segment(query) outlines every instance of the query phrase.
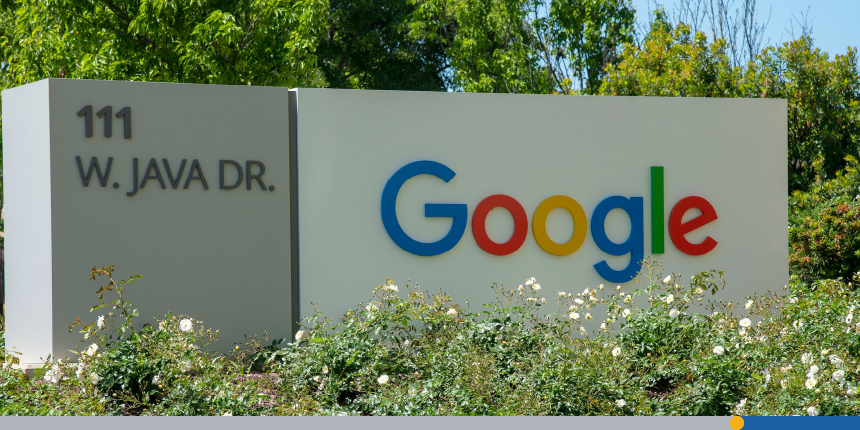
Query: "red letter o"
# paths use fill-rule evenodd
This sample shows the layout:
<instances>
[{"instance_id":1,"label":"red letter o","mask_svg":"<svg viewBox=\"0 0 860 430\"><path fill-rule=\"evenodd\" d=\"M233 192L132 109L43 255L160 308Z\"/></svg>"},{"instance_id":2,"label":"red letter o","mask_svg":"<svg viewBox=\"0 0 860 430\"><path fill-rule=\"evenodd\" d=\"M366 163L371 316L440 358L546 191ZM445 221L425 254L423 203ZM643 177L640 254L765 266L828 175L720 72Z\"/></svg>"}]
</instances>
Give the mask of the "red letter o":
<instances>
[{"instance_id":1,"label":"red letter o","mask_svg":"<svg viewBox=\"0 0 860 430\"><path fill-rule=\"evenodd\" d=\"M526 213L522 206L512 197L506 195L496 194L488 197L482 200L477 206L474 212L472 222L472 231L476 242L481 249L488 253L501 256L510 254L519 249L526 239L528 228L528 222ZM504 208L510 212L514 221L514 229L510 238L507 242L499 244L491 240L487 234L485 226L487 216L491 210L498 207Z\"/></svg>"}]
</instances>

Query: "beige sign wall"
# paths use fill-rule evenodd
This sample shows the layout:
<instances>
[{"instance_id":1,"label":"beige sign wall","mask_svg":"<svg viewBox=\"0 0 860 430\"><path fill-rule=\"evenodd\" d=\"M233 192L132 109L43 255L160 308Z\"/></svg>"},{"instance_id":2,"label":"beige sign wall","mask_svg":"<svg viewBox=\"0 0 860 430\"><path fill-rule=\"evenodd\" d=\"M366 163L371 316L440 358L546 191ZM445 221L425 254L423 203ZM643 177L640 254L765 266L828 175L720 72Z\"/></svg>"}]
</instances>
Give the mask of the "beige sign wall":
<instances>
[{"instance_id":1,"label":"beige sign wall","mask_svg":"<svg viewBox=\"0 0 860 430\"><path fill-rule=\"evenodd\" d=\"M99 316L88 311L97 301L98 282L88 280L91 266L115 265L117 278L138 274L144 276L126 291L141 313L137 324L153 323L153 317L168 313L189 315L222 333L216 348L224 351L248 335L289 335L291 328L289 100L288 89L123 82L57 80L51 79L2 92L3 107L6 225L7 347L22 353L22 363L38 362L49 354L60 357L81 346L79 333L68 333L68 326L79 317L87 325ZM105 119L110 117L110 137L106 137Z\"/></svg>"}]
</instances>

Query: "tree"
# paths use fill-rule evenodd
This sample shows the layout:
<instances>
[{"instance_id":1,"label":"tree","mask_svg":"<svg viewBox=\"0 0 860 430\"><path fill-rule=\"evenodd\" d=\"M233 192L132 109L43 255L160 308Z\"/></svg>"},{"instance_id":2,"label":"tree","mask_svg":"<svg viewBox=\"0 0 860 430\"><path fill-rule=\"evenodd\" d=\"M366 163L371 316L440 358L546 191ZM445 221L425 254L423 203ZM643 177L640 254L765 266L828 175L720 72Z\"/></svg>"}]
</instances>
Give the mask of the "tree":
<instances>
[{"instance_id":1,"label":"tree","mask_svg":"<svg viewBox=\"0 0 860 430\"><path fill-rule=\"evenodd\" d=\"M417 5L411 33L414 38L438 45L443 49L448 59L454 89L470 92L548 93L555 92L570 93L581 92L590 94L596 92L607 65L617 61L617 51L624 42L632 42L634 11L627 0L558 0L550 2L543 0L411 0Z\"/></svg>"},{"instance_id":2,"label":"tree","mask_svg":"<svg viewBox=\"0 0 860 430\"><path fill-rule=\"evenodd\" d=\"M599 92L604 95L647 96L734 97L739 96L740 69L731 66L731 61L727 53L725 41L718 39L709 43L706 36L700 32L693 33L690 27L682 23L672 29L663 11L658 10L651 29L643 39L641 47L629 44L624 47L621 55L623 60L615 65L610 65Z\"/></svg>"},{"instance_id":3,"label":"tree","mask_svg":"<svg viewBox=\"0 0 860 430\"><path fill-rule=\"evenodd\" d=\"M4 88L50 77L60 77L224 84L243 84L291 86L323 86L324 81L316 63L316 42L323 31L326 5L323 0L203 0L189 1L167 0L41 0L24 0L17 2L3 1L0 16L0 43L4 67L0 76L0 83Z\"/></svg>"},{"instance_id":4,"label":"tree","mask_svg":"<svg viewBox=\"0 0 860 430\"><path fill-rule=\"evenodd\" d=\"M789 190L807 190L812 183L833 178L838 171L846 167L846 156L857 154L860 149L860 75L856 48L848 48L846 55L835 55L833 59L813 46L812 38L803 37L776 47L768 47L750 62L745 75L743 96L783 98L788 100L788 146Z\"/></svg>"},{"instance_id":5,"label":"tree","mask_svg":"<svg viewBox=\"0 0 860 430\"><path fill-rule=\"evenodd\" d=\"M331 87L400 90L419 90L440 91L451 85L443 72L449 68L444 50L438 44L428 43L422 39L410 37L410 26L416 6L404 0L330 0L327 15L327 26L324 36L319 42L317 53L326 80Z\"/></svg>"}]
</instances>

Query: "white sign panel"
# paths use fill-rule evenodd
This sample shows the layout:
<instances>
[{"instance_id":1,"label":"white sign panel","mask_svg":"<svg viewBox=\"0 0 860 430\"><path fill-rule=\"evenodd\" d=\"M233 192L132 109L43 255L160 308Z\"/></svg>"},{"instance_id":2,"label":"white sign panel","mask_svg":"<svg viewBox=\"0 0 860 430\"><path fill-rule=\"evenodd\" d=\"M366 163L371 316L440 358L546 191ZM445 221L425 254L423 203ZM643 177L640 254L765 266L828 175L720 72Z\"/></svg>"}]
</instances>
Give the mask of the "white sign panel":
<instances>
[{"instance_id":1,"label":"white sign panel","mask_svg":"<svg viewBox=\"0 0 860 430\"><path fill-rule=\"evenodd\" d=\"M264 331L286 335L292 322L290 202L289 98L288 89L50 79L2 92L6 221L6 342L8 349L22 353L21 363L37 363L51 354L61 358L80 345L80 334L68 332L68 326L79 317L88 325L99 315L87 312L98 299L94 293L107 280L88 281L91 266L115 265L117 279L136 274L144 276L125 292L142 314L137 320L138 327L161 313L186 314L221 332L216 348L224 351L248 335L262 335Z\"/></svg>"},{"instance_id":2,"label":"white sign panel","mask_svg":"<svg viewBox=\"0 0 860 430\"><path fill-rule=\"evenodd\" d=\"M546 292L577 291L603 283L632 290L641 259L652 257L664 263L664 270L688 275L712 269L724 270L728 288L721 297L731 299L782 287L787 281L786 102L781 100L595 97L424 93L298 89L297 111L300 315L309 316L314 301L326 315L337 316L362 300L386 277L403 286L408 280L429 291L446 290L457 302L488 303L494 299L490 286L497 282L513 288L529 277L536 276Z\"/></svg>"}]
</instances>

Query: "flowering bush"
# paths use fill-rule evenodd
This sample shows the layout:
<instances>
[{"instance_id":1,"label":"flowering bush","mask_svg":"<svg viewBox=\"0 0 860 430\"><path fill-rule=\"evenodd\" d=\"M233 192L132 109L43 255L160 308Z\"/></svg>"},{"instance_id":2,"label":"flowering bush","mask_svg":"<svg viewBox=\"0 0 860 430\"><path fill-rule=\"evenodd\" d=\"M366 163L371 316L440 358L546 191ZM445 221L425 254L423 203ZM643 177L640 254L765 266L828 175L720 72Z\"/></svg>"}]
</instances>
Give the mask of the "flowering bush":
<instances>
[{"instance_id":1,"label":"flowering bush","mask_svg":"<svg viewBox=\"0 0 860 430\"><path fill-rule=\"evenodd\" d=\"M848 167L833 179L814 185L810 191L805 193L795 192L789 203L790 215L789 222L789 242L791 246L789 261L792 274L808 283L824 279L841 279L847 282L858 282L853 278L860 269L860 190L857 185L860 180L860 171L857 160L853 157L847 157Z\"/></svg>"},{"instance_id":2,"label":"flowering bush","mask_svg":"<svg viewBox=\"0 0 860 430\"><path fill-rule=\"evenodd\" d=\"M707 302L706 296L724 287L721 272L711 271L683 279L679 274L663 275L659 264L645 264L640 287L630 292L615 286L586 287L580 292L561 292L532 278L516 288L495 287L497 301L475 310L468 303L456 304L444 293L432 295L410 285L400 287L387 280L374 290L371 300L356 307L335 324L319 313L305 320L302 330L287 339L252 339L227 358L201 349L216 336L193 318L168 316L153 324L134 329L131 305L121 298L107 304L118 307L80 330L88 344L74 365L65 359L49 363L31 380L9 367L0 368L0 414L127 414L238 415L248 414L411 415L495 414L554 415L860 415L860 294L840 281L820 281L813 290L795 279L784 293L749 297L741 303ZM110 281L105 292L120 294L125 284Z\"/></svg>"}]
</instances>

